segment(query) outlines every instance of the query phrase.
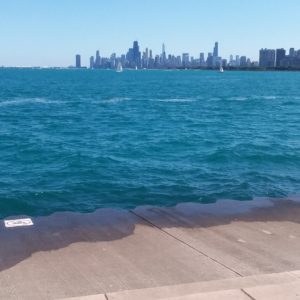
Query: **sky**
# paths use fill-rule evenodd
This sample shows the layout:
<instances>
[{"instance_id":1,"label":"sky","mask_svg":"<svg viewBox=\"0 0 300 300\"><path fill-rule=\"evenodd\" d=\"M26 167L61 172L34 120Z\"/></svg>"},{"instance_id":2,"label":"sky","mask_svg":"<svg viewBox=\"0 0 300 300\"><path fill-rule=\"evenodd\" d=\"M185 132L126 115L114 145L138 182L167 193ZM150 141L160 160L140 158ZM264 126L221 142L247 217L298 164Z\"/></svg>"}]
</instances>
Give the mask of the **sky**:
<instances>
[{"instance_id":1,"label":"sky","mask_svg":"<svg viewBox=\"0 0 300 300\"><path fill-rule=\"evenodd\" d=\"M166 52L178 55L188 51L192 56L199 57L199 52L211 52L215 41L219 41L220 55L224 58L228 58L230 54L237 55L245 55L254 60L258 60L258 52L260 48L287 48L294 47L300 50L300 0L290 0L286 2L280 0L162 0L27 0L0 0L0 66L73 66L76 54L81 54L83 64L88 65L89 56L95 55L95 50L100 50L101 56L108 56L115 51L119 55L126 52L134 40L138 40L142 50L147 47L153 50L155 54L161 53L162 42L166 44Z\"/></svg>"}]
</instances>

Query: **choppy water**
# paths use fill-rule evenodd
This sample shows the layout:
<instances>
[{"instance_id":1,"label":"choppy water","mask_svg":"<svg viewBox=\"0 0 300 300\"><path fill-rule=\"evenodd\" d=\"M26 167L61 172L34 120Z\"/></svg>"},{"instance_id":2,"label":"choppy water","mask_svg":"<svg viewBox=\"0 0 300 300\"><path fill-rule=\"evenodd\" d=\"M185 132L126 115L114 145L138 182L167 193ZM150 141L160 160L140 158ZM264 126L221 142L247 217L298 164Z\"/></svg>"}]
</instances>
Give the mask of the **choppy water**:
<instances>
[{"instance_id":1,"label":"choppy water","mask_svg":"<svg viewBox=\"0 0 300 300\"><path fill-rule=\"evenodd\" d=\"M64 210L87 211L102 207L117 207L126 208L144 204L171 205L185 201L208 202L226 198L241 200L250 199L256 196L272 196L279 197L300 193L300 73L276 72L226 72L222 74L210 71L126 71L118 74L112 71L70 70L24 70L0 69L0 217L19 214L39 215Z\"/></svg>"}]
</instances>

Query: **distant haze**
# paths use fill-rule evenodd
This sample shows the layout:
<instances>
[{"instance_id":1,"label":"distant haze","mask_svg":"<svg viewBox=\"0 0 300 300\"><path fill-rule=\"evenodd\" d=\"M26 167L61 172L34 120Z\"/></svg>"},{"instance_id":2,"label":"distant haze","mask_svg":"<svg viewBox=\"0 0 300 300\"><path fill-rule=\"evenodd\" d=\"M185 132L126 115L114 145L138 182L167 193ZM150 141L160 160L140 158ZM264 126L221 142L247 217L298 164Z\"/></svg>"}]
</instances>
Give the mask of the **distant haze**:
<instances>
[{"instance_id":1,"label":"distant haze","mask_svg":"<svg viewBox=\"0 0 300 300\"><path fill-rule=\"evenodd\" d=\"M237 55L245 55L254 60L258 60L258 52L260 48L300 48L300 0L290 0L286 3L281 0L224 0L220 1L188 0L184 1L174 0L143 0L111 0L107 1L91 0L87 1L79 0L26 0L2 1L0 9L0 35L1 39L0 56L0 66L66 66L74 64L75 54L82 54L82 65L88 65L88 58L100 49L100 55L107 56L114 52L118 55L125 53L132 44L133 40L138 40L142 50L147 47L153 50L154 54L161 53L162 42L166 44L166 52L178 55L188 51L193 56L198 57L200 52L211 52L215 41L219 41L220 55L227 59L230 54Z\"/></svg>"}]
</instances>

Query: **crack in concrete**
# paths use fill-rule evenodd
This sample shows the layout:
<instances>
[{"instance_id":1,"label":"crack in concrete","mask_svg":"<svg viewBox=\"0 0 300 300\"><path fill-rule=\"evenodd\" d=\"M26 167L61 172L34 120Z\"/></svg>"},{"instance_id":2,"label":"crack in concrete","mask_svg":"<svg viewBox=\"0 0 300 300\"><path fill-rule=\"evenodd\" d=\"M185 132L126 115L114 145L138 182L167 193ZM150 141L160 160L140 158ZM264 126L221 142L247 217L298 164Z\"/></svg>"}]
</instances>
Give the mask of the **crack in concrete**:
<instances>
[{"instance_id":1,"label":"crack in concrete","mask_svg":"<svg viewBox=\"0 0 300 300\"><path fill-rule=\"evenodd\" d=\"M151 225L153 227L166 234L176 240L195 251L200 254L208 258L209 259L225 268L234 273L240 277L243 277L243 275L226 265L214 258L196 248L182 240L163 229L153 223L146 218L131 210L129 210L129 212Z\"/></svg>"},{"instance_id":2,"label":"crack in concrete","mask_svg":"<svg viewBox=\"0 0 300 300\"><path fill-rule=\"evenodd\" d=\"M242 288L241 291L248 297L252 300L257 300L253 297Z\"/></svg>"}]
</instances>

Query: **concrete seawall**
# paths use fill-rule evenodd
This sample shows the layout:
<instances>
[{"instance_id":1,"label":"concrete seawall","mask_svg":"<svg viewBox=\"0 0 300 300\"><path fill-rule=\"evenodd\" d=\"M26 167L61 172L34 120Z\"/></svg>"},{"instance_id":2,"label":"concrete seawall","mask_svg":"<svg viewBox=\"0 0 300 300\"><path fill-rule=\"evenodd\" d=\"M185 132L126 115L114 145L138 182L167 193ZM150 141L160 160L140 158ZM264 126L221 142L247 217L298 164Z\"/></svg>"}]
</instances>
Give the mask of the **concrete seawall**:
<instances>
[{"instance_id":1,"label":"concrete seawall","mask_svg":"<svg viewBox=\"0 0 300 300\"><path fill-rule=\"evenodd\" d=\"M71 213L59 213L46 217L33 218L34 225L29 227L5 228L2 220L0 228L0 299L54 299L113 293L124 291L203 283L226 280L237 280L254 276L264 276L268 274L292 272L300 269L300 201L296 197L287 199L259 199L245 202L224 200L214 204L180 204L173 208L153 207L139 207L131 211L122 210L104 209L89 214Z\"/></svg>"}]
</instances>

